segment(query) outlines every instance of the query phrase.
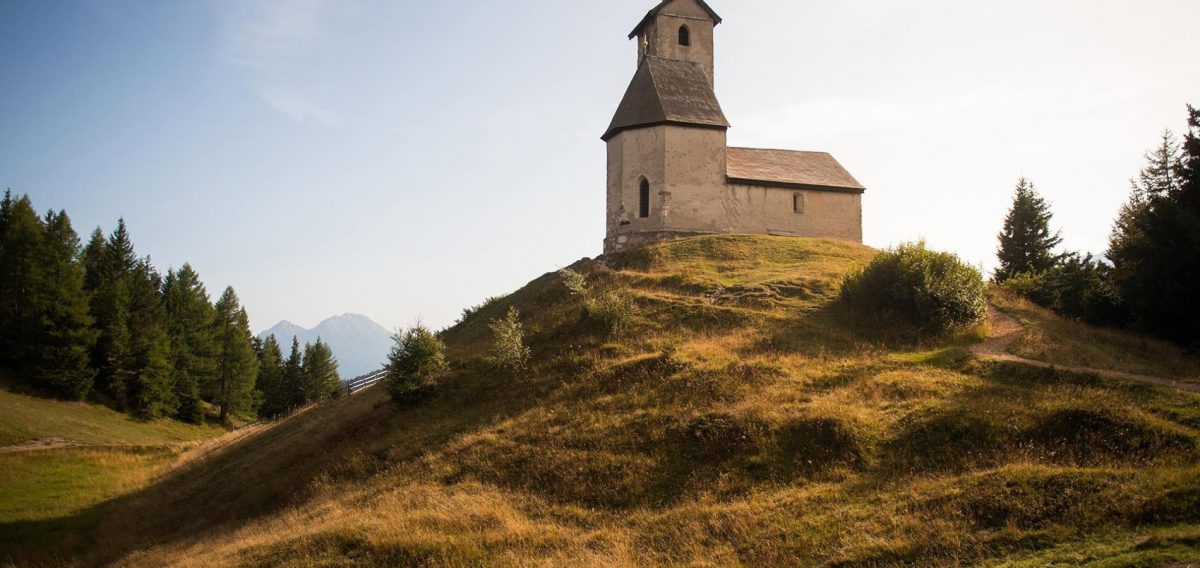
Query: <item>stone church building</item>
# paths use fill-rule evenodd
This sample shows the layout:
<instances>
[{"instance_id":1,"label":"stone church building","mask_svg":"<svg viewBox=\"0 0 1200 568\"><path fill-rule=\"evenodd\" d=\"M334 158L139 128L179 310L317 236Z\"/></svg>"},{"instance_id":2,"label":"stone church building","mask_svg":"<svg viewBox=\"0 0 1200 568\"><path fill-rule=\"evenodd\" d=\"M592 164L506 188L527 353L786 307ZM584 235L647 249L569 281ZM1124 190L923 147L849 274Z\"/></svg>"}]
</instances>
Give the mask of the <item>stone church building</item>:
<instances>
[{"instance_id":1,"label":"stone church building","mask_svg":"<svg viewBox=\"0 0 1200 568\"><path fill-rule=\"evenodd\" d=\"M730 126L714 93L714 30L722 20L704 0L664 0L647 14L628 37L638 40L638 68L603 139L607 145L607 234L604 245L606 254L648 242L682 236L722 233L747 233L833 238L862 242L861 197L865 190L829 153L727 147L726 132Z\"/></svg>"}]
</instances>

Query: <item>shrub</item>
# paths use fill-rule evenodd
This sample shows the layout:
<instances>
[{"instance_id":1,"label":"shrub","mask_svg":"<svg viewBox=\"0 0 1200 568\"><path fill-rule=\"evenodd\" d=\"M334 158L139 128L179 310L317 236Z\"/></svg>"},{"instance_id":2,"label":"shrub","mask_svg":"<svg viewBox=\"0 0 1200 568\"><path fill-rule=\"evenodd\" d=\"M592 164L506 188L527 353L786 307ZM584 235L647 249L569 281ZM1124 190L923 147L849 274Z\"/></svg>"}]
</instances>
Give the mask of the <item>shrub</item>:
<instances>
[{"instance_id":1,"label":"shrub","mask_svg":"<svg viewBox=\"0 0 1200 568\"><path fill-rule=\"evenodd\" d=\"M632 323L636 308L635 304L627 295L615 290L609 290L597 295L588 287L585 275L570 268L565 268L558 271L565 287L570 291L572 295L582 299L584 303L584 316L593 319L602 323L611 335L620 335L626 332Z\"/></svg>"},{"instance_id":2,"label":"shrub","mask_svg":"<svg viewBox=\"0 0 1200 568\"><path fill-rule=\"evenodd\" d=\"M612 335L622 335L628 330L632 323L636 308L632 300L628 296L617 291L611 290L588 302L588 313L603 324Z\"/></svg>"},{"instance_id":3,"label":"shrub","mask_svg":"<svg viewBox=\"0 0 1200 568\"><path fill-rule=\"evenodd\" d=\"M436 376L446 370L445 345L438 336L419 323L410 329L393 336L394 344L388 358L386 386L395 401L399 403L409 403L421 400L435 393L437 388Z\"/></svg>"},{"instance_id":4,"label":"shrub","mask_svg":"<svg viewBox=\"0 0 1200 568\"><path fill-rule=\"evenodd\" d=\"M927 249L923 242L901 244L898 248L880 253L866 267L847 276L841 292L841 301L853 309L874 317L908 324L921 331L940 333L964 327L981 320L986 312L985 285L979 270L961 261L956 255Z\"/></svg>"},{"instance_id":5,"label":"shrub","mask_svg":"<svg viewBox=\"0 0 1200 568\"><path fill-rule=\"evenodd\" d=\"M493 349L489 360L493 365L513 371L518 371L525 368L531 355L530 350L524 343L524 329L519 320L519 311L514 307L510 307L505 318L492 320L490 326L493 336Z\"/></svg>"},{"instance_id":6,"label":"shrub","mask_svg":"<svg viewBox=\"0 0 1200 568\"><path fill-rule=\"evenodd\" d=\"M1127 322L1128 318L1108 277L1109 267L1088 254L1070 253L1061 257L1051 269L1038 273L1023 273L1015 275L1004 281L1002 286L1009 291L1063 316L1099 325L1117 325Z\"/></svg>"},{"instance_id":7,"label":"shrub","mask_svg":"<svg viewBox=\"0 0 1200 568\"><path fill-rule=\"evenodd\" d=\"M579 297L587 300L590 296L590 291L586 282L586 276L579 272L569 268L564 268L558 271L560 276L563 280L564 284L573 296Z\"/></svg>"}]
</instances>

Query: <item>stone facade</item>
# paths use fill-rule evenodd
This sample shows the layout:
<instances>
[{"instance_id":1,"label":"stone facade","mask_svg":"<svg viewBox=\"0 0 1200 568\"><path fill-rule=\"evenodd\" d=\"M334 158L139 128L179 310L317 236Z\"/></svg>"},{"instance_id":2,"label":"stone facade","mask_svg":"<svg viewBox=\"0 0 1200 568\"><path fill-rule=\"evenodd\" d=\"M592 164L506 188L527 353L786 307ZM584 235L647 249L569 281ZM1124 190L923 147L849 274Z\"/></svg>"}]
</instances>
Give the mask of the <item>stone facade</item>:
<instances>
[{"instance_id":1,"label":"stone facade","mask_svg":"<svg viewBox=\"0 0 1200 568\"><path fill-rule=\"evenodd\" d=\"M720 19L703 0L665 0L652 10L629 37L638 39L638 70L604 138L607 144L607 228L604 248L606 253L667 238L715 233L750 233L834 238L862 242L861 196L865 189L829 155L823 153L727 148L726 130L729 126L714 94L713 32Z\"/></svg>"}]
</instances>

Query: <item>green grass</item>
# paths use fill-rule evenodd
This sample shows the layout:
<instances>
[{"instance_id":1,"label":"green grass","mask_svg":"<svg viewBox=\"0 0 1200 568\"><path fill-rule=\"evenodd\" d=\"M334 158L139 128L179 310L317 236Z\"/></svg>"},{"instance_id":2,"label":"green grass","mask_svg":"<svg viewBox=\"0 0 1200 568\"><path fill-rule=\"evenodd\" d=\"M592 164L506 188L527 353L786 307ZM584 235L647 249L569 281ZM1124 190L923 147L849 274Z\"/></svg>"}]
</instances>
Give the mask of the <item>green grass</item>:
<instances>
[{"instance_id":1,"label":"green grass","mask_svg":"<svg viewBox=\"0 0 1200 568\"><path fill-rule=\"evenodd\" d=\"M1011 348L1011 353L1031 359L1066 366L1096 368L1200 383L1200 359L1188 355L1180 348L1168 342L1145 336L1090 326L1058 316L1052 312L994 286L991 291L992 301L1004 311L1018 318L1027 329Z\"/></svg>"},{"instance_id":2,"label":"green grass","mask_svg":"<svg viewBox=\"0 0 1200 568\"><path fill-rule=\"evenodd\" d=\"M54 533L65 523L80 537L0 546L0 554L28 562L154 566L185 562L199 565L646 566L718 565L910 566L1039 565L1152 566L1193 559L1200 516L1200 395L1022 365L973 360L965 346L971 337L902 338L847 321L834 302L842 275L866 262L874 251L858 245L823 240L730 236L687 239L577 265L595 291L628 294L638 308L631 332L615 337L586 316L554 272L483 308L445 334L452 366L439 396L417 407L397 408L383 391L368 392L297 417L210 460L156 479L150 487L53 523L23 522L20 531ZM486 366L489 319L501 317L510 305L520 309L534 356L529 370L513 374Z\"/></svg>"},{"instance_id":3,"label":"green grass","mask_svg":"<svg viewBox=\"0 0 1200 568\"><path fill-rule=\"evenodd\" d=\"M216 425L197 426L171 420L141 421L103 406L77 402L66 402L29 396L0 390L0 446L9 446L40 439L59 438L81 445L132 445L143 446L202 440L223 434L226 430Z\"/></svg>"}]
</instances>

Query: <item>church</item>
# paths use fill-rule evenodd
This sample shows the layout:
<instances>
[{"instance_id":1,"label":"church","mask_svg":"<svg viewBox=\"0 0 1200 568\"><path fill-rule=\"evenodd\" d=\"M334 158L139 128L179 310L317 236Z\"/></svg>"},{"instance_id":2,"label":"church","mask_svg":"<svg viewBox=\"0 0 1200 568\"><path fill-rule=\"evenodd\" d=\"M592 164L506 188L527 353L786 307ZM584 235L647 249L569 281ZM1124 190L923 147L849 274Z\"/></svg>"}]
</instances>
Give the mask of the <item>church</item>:
<instances>
[{"instance_id":1,"label":"church","mask_svg":"<svg viewBox=\"0 0 1200 568\"><path fill-rule=\"evenodd\" d=\"M602 140L607 144L607 228L604 249L607 254L649 242L684 236L727 233L747 233L862 240L862 195L866 189L828 153L727 147L727 131L730 127L714 91L714 31L723 19L703 0L664 0L648 12L628 37L638 41L638 68Z\"/></svg>"}]
</instances>

